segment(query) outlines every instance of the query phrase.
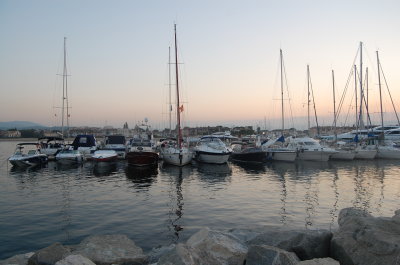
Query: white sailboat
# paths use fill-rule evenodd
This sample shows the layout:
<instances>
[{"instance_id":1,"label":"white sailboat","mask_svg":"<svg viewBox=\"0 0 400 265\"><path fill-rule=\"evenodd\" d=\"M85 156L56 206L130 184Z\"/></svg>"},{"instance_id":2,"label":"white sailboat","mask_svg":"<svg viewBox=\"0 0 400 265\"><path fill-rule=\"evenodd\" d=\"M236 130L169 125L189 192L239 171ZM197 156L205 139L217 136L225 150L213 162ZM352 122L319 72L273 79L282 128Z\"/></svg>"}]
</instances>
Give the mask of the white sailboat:
<instances>
[{"instance_id":1,"label":"white sailboat","mask_svg":"<svg viewBox=\"0 0 400 265\"><path fill-rule=\"evenodd\" d=\"M389 143L385 141L385 135L382 131L380 141L377 146L377 158L390 159L400 159L400 150L399 148L394 146L394 144L389 142ZM380 100L381 123L381 127L384 128L383 112L382 97L381 85L380 72L380 64L378 51L376 51L377 58L378 72L378 76Z\"/></svg>"},{"instance_id":2,"label":"white sailboat","mask_svg":"<svg viewBox=\"0 0 400 265\"><path fill-rule=\"evenodd\" d=\"M176 88L176 96L177 104L176 102L177 112L177 137L176 141L167 141L162 143L160 150L164 163L170 164L178 166L183 166L190 163L192 158L192 154L186 146L184 146L183 141L181 126L181 118L180 116L183 109L180 105L179 88L178 60L178 56L177 52L178 50L177 46L176 23L174 26L175 58L175 66Z\"/></svg>"},{"instance_id":3,"label":"white sailboat","mask_svg":"<svg viewBox=\"0 0 400 265\"><path fill-rule=\"evenodd\" d=\"M284 134L284 115L283 82L283 60L282 49L280 49L280 66L281 88L281 111L282 129L281 136L277 138L270 140L262 145L262 149L267 152L267 160L280 161L292 162L296 160L297 155L296 151L283 145L285 141Z\"/></svg>"}]
</instances>

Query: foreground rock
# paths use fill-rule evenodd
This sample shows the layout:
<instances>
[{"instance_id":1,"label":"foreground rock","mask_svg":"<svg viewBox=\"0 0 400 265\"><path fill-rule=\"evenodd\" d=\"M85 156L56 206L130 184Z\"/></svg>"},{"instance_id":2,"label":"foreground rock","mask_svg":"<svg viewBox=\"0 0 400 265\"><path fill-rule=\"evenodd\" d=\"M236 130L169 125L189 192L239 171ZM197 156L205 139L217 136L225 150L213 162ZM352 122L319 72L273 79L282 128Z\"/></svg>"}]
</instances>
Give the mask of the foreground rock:
<instances>
[{"instance_id":1,"label":"foreground rock","mask_svg":"<svg viewBox=\"0 0 400 265\"><path fill-rule=\"evenodd\" d=\"M320 258L322 259L317 259L302 261L296 264L299 265L339 265L341 264L337 261L331 258Z\"/></svg>"},{"instance_id":2,"label":"foreground rock","mask_svg":"<svg viewBox=\"0 0 400 265\"><path fill-rule=\"evenodd\" d=\"M5 260L1 261L0 260L0 265L26 265L28 262L29 258L35 254L34 252L28 252L30 253L21 254L13 256Z\"/></svg>"},{"instance_id":3,"label":"foreground rock","mask_svg":"<svg viewBox=\"0 0 400 265\"><path fill-rule=\"evenodd\" d=\"M38 251L28 259L28 265L53 265L58 261L70 254L70 248L64 246L60 243L55 243L51 245Z\"/></svg>"},{"instance_id":4,"label":"foreground rock","mask_svg":"<svg viewBox=\"0 0 400 265\"><path fill-rule=\"evenodd\" d=\"M311 259L329 257L330 251L330 243L332 236L332 232L325 230L292 230L270 227L267 230L256 236L247 242L248 245L267 245L276 247L296 254L300 260L307 260Z\"/></svg>"},{"instance_id":5,"label":"foreground rock","mask_svg":"<svg viewBox=\"0 0 400 265\"><path fill-rule=\"evenodd\" d=\"M293 252L289 252L275 247L264 245L254 245L249 248L248 253L246 259L246 265L257 265L261 264L278 265L294 265L298 264L299 260L297 256Z\"/></svg>"},{"instance_id":6,"label":"foreground rock","mask_svg":"<svg viewBox=\"0 0 400 265\"><path fill-rule=\"evenodd\" d=\"M243 264L247 253L247 247L240 242L237 238L232 235L223 232L210 230L206 227L195 234L184 244L179 244L171 251L162 256L158 261L158 265L204 265L209 264L218 265Z\"/></svg>"},{"instance_id":7,"label":"foreground rock","mask_svg":"<svg viewBox=\"0 0 400 265\"><path fill-rule=\"evenodd\" d=\"M339 224L339 229L333 236L331 244L331 256L337 260L343 265L364 264L362 265L400 264L400 211L396 211L396 215L391 218L381 217L377 218L360 210L353 208L346 208L340 211L338 222Z\"/></svg>"},{"instance_id":8,"label":"foreground rock","mask_svg":"<svg viewBox=\"0 0 400 265\"><path fill-rule=\"evenodd\" d=\"M72 254L77 255L81 255L89 259L98 265L125 264L133 265L140 264L147 264L147 257L143 254L143 250L139 247L131 240L125 235L97 235L95 236L91 236L86 238L73 250Z\"/></svg>"},{"instance_id":9,"label":"foreground rock","mask_svg":"<svg viewBox=\"0 0 400 265\"><path fill-rule=\"evenodd\" d=\"M85 257L84 257L80 255L70 255L65 258L57 262L55 265L97 265L94 263Z\"/></svg>"}]
</instances>

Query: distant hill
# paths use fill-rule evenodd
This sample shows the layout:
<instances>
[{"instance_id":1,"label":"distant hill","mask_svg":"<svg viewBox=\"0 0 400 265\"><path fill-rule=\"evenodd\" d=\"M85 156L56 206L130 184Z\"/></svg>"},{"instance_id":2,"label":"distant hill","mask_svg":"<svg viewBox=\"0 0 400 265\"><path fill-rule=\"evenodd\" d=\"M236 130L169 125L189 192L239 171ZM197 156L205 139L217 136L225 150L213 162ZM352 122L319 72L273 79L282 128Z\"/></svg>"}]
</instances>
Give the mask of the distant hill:
<instances>
[{"instance_id":1,"label":"distant hill","mask_svg":"<svg viewBox=\"0 0 400 265\"><path fill-rule=\"evenodd\" d=\"M0 129L4 130L16 128L19 129L36 129L45 128L47 127L40 124L27 121L9 121L7 122L0 122Z\"/></svg>"}]
</instances>

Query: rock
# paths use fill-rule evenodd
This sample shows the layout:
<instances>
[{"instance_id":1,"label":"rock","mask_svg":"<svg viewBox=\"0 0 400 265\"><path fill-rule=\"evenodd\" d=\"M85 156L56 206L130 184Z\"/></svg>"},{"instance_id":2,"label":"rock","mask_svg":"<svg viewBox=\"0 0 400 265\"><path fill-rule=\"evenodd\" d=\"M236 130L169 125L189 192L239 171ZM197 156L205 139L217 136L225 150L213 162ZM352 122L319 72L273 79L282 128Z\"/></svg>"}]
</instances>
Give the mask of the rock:
<instances>
[{"instance_id":1,"label":"rock","mask_svg":"<svg viewBox=\"0 0 400 265\"><path fill-rule=\"evenodd\" d=\"M332 235L331 231L323 230L293 230L278 228L266 231L246 243L249 245L268 245L283 249L290 252L294 252L301 260L306 260L311 259L328 257L330 249L330 242Z\"/></svg>"},{"instance_id":2,"label":"rock","mask_svg":"<svg viewBox=\"0 0 400 265\"><path fill-rule=\"evenodd\" d=\"M158 261L158 265L170 265L174 264L179 265L204 265L209 264L218 265L243 264L247 251L247 247L240 242L237 238L232 235L218 231L215 231L205 228L191 236L185 244L179 244L171 251L162 256Z\"/></svg>"},{"instance_id":3,"label":"rock","mask_svg":"<svg viewBox=\"0 0 400 265\"><path fill-rule=\"evenodd\" d=\"M394 264L400 264L400 224L397 210L395 217L389 218L381 217L377 218L358 209L352 208L347 208L340 211L338 220L339 226L339 230L334 233L331 243L331 257L337 260L344 265L360 264L367 265Z\"/></svg>"},{"instance_id":4,"label":"rock","mask_svg":"<svg viewBox=\"0 0 400 265\"><path fill-rule=\"evenodd\" d=\"M34 252L28 252L30 253L16 255L9 258L5 260L1 261L0 260L0 265L27 265L28 263L29 258L35 254Z\"/></svg>"},{"instance_id":5,"label":"rock","mask_svg":"<svg viewBox=\"0 0 400 265\"><path fill-rule=\"evenodd\" d=\"M60 243L57 242L49 246L38 251L28 259L28 265L53 265L58 261L62 259L69 254L70 254L70 250L68 247L64 246Z\"/></svg>"},{"instance_id":6,"label":"rock","mask_svg":"<svg viewBox=\"0 0 400 265\"><path fill-rule=\"evenodd\" d=\"M84 257L80 255L70 255L65 258L55 263L57 264L54 265L97 265L94 263L85 257Z\"/></svg>"},{"instance_id":7,"label":"rock","mask_svg":"<svg viewBox=\"0 0 400 265\"><path fill-rule=\"evenodd\" d=\"M150 264L155 263L159 260L160 257L174 249L176 245L174 244L169 245L171 246L162 246L155 248L153 248L150 252L146 253L147 257L148 257L148 261Z\"/></svg>"},{"instance_id":8,"label":"rock","mask_svg":"<svg viewBox=\"0 0 400 265\"><path fill-rule=\"evenodd\" d=\"M246 265L257 265L261 264L266 265L294 265L298 264L299 260L297 256L293 252L289 252L275 247L264 245L254 245L249 247L248 253L246 259Z\"/></svg>"},{"instance_id":9,"label":"rock","mask_svg":"<svg viewBox=\"0 0 400 265\"><path fill-rule=\"evenodd\" d=\"M322 258L320 259L314 259L310 260L302 261L296 264L299 265L339 265L341 264L337 261L331 258Z\"/></svg>"},{"instance_id":10,"label":"rock","mask_svg":"<svg viewBox=\"0 0 400 265\"><path fill-rule=\"evenodd\" d=\"M122 264L126 265L129 264L147 264L147 257L143 254L143 250L139 247L131 240L125 235L96 235L94 236L90 236L84 239L80 244L76 246L72 253L72 254L77 255L79 254L89 259L95 263L99 265Z\"/></svg>"}]
</instances>

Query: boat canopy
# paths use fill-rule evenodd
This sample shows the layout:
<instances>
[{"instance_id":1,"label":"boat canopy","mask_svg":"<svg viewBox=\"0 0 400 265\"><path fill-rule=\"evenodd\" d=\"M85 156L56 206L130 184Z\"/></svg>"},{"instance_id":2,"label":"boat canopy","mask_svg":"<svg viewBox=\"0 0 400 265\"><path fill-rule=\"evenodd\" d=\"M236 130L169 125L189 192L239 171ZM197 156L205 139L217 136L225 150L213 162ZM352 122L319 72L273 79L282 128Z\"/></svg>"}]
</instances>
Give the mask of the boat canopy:
<instances>
[{"instance_id":1,"label":"boat canopy","mask_svg":"<svg viewBox=\"0 0 400 265\"><path fill-rule=\"evenodd\" d=\"M95 135L77 135L74 140L72 144L70 144L74 147L75 151L78 147L89 147L96 146L96 140L94 136Z\"/></svg>"},{"instance_id":2,"label":"boat canopy","mask_svg":"<svg viewBox=\"0 0 400 265\"><path fill-rule=\"evenodd\" d=\"M106 136L105 143L106 144L123 144L123 146L126 142L125 136L121 135L109 135L111 136Z\"/></svg>"}]
</instances>

